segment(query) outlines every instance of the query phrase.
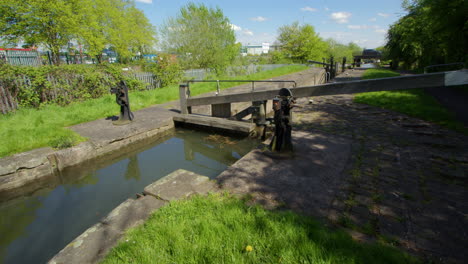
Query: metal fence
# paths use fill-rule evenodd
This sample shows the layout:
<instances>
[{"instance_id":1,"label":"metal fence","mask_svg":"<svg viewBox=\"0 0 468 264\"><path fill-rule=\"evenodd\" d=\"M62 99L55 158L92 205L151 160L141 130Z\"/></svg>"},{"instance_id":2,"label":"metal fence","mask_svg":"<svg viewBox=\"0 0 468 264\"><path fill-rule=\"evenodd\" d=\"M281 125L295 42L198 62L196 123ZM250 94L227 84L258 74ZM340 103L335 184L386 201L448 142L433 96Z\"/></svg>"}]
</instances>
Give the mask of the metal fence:
<instances>
[{"instance_id":1,"label":"metal fence","mask_svg":"<svg viewBox=\"0 0 468 264\"><path fill-rule=\"evenodd\" d=\"M137 73L128 73L124 74L126 75L142 82L146 84L146 88L147 90L156 89L161 87L161 81L156 76L151 73L145 72L141 72Z\"/></svg>"},{"instance_id":2,"label":"metal fence","mask_svg":"<svg viewBox=\"0 0 468 264\"><path fill-rule=\"evenodd\" d=\"M42 65L42 61L40 55L37 51L33 50L0 50L0 59L9 64L14 65L38 66Z\"/></svg>"}]
</instances>

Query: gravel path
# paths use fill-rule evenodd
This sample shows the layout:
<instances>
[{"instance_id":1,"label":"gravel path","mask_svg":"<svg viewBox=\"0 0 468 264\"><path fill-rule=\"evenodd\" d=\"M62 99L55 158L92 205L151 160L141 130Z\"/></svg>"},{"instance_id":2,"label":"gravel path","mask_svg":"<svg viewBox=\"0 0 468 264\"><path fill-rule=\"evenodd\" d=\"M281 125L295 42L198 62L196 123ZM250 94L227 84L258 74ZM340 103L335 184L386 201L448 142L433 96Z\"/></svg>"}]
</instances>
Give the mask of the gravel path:
<instances>
[{"instance_id":1,"label":"gravel path","mask_svg":"<svg viewBox=\"0 0 468 264\"><path fill-rule=\"evenodd\" d=\"M423 258L425 262L446 263L464 263L467 258L468 195L467 191L468 151L468 137L427 122L398 113L370 106L354 103L352 94L299 99L294 114L293 138L295 147L295 155L287 159L272 159L260 149L249 153L217 178L222 187L235 193L252 195L254 201L271 208L284 207L317 217L329 223L346 228L355 239L366 241L378 241L399 247ZM347 71L336 78L335 82L359 79L364 70L355 69Z\"/></svg>"},{"instance_id":2,"label":"gravel path","mask_svg":"<svg viewBox=\"0 0 468 264\"><path fill-rule=\"evenodd\" d=\"M341 187L341 191L330 207L329 218L339 224L348 227L357 238L379 240L402 247L425 258L446 263L462 263L467 259L468 191L468 137L427 122L398 113L370 106L353 103L352 96L330 96L317 98L314 102L296 110L296 129L312 132L326 132L331 137L337 136L352 139L351 153L344 170L346 179ZM352 78L358 78L362 71L354 70L341 75L335 81L346 81Z\"/></svg>"}]
</instances>

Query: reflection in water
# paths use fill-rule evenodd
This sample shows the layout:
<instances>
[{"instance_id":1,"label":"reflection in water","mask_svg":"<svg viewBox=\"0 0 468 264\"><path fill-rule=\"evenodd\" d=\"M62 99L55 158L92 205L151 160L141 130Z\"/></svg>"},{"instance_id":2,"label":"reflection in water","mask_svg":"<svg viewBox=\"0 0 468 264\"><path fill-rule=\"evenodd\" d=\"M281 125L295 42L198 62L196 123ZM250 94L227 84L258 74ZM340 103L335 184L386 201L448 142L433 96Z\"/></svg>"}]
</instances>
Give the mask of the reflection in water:
<instances>
[{"instance_id":1,"label":"reflection in water","mask_svg":"<svg viewBox=\"0 0 468 264\"><path fill-rule=\"evenodd\" d=\"M35 217L34 211L41 206L41 203L34 199L23 198L11 201L0 205L1 218L0 216L0 261L4 262L4 258L6 254L6 247L11 243L18 238L26 235L26 227L30 225L34 221Z\"/></svg>"},{"instance_id":2,"label":"reflection in water","mask_svg":"<svg viewBox=\"0 0 468 264\"><path fill-rule=\"evenodd\" d=\"M136 155L132 155L129 159L128 166L127 164L127 169L125 175L125 179L129 180L133 179L138 180L140 179L140 172L138 160L138 156Z\"/></svg>"},{"instance_id":3,"label":"reflection in water","mask_svg":"<svg viewBox=\"0 0 468 264\"><path fill-rule=\"evenodd\" d=\"M230 146L204 140L209 135L205 133L185 130L157 141L137 150L133 149L119 156L64 170L59 177L61 184L52 188L40 190L30 197L14 199L0 204L0 263L44 263L85 230L97 222L119 204L137 193L141 193L144 187L158 179L180 168L213 178L230 165L253 148L259 143L246 139L229 139L236 143Z\"/></svg>"}]
</instances>

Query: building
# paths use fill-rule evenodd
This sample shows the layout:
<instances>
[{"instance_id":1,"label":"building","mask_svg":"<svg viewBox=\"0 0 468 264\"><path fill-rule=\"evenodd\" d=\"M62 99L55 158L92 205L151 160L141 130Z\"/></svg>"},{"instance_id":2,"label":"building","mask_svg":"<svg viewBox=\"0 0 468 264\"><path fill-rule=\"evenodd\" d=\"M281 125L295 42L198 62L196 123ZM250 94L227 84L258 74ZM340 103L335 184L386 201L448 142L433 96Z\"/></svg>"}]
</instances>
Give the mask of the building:
<instances>
[{"instance_id":1,"label":"building","mask_svg":"<svg viewBox=\"0 0 468 264\"><path fill-rule=\"evenodd\" d=\"M242 46L241 50L241 54L245 56L245 55L249 54L250 55L257 55L266 54L269 52L270 48L270 44L268 43L262 43L262 45L250 45Z\"/></svg>"}]
</instances>

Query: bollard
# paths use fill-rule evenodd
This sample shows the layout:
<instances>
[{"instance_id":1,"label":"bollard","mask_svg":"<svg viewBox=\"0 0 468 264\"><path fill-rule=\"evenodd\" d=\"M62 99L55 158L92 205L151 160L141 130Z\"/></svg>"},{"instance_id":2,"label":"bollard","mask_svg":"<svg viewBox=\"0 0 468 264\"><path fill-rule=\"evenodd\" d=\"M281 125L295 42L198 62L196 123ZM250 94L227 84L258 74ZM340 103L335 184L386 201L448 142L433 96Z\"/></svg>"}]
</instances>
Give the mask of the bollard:
<instances>
[{"instance_id":1,"label":"bollard","mask_svg":"<svg viewBox=\"0 0 468 264\"><path fill-rule=\"evenodd\" d=\"M120 107L120 115L119 119L113 122L114 125L124 125L129 123L133 120L134 116L132 112L130 110L130 106L128 94L128 88L125 82L122 79L116 87L110 89L111 93L116 95L116 103L121 106Z\"/></svg>"},{"instance_id":2,"label":"bollard","mask_svg":"<svg viewBox=\"0 0 468 264\"><path fill-rule=\"evenodd\" d=\"M294 105L294 99L290 90L286 88L282 88L277 96L273 100L274 120L275 128L274 135L270 144L271 151L282 152L293 152L292 138L291 134L292 130L292 125L291 127L292 119L291 110Z\"/></svg>"}]
</instances>

